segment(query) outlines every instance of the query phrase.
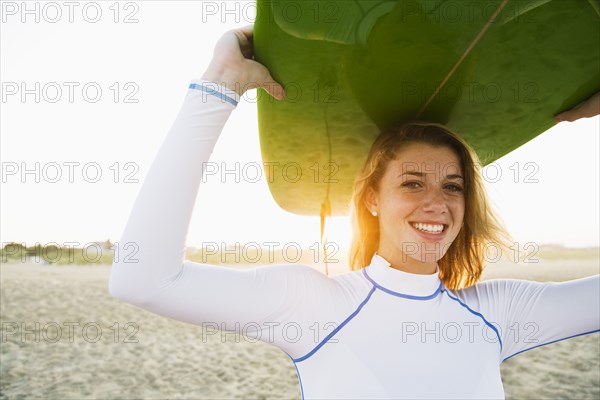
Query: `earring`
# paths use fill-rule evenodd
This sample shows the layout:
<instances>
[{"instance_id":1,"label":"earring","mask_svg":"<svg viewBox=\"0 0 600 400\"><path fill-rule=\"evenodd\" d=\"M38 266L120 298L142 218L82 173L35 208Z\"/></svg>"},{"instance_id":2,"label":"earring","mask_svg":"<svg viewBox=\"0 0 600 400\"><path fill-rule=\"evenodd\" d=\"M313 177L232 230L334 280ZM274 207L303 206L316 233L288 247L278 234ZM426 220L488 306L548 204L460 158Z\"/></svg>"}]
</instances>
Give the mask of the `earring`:
<instances>
[{"instance_id":1,"label":"earring","mask_svg":"<svg viewBox=\"0 0 600 400\"><path fill-rule=\"evenodd\" d=\"M371 212L374 217L376 217L378 215L377 211L373 211Z\"/></svg>"}]
</instances>

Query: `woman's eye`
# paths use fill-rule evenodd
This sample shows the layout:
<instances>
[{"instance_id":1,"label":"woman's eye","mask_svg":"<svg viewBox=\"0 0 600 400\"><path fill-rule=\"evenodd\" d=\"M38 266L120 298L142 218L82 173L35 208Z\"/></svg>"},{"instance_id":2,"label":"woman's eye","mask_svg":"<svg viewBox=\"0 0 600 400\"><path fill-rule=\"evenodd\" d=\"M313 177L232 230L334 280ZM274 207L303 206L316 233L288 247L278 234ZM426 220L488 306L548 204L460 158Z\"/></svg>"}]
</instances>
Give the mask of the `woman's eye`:
<instances>
[{"instance_id":1,"label":"woman's eye","mask_svg":"<svg viewBox=\"0 0 600 400\"><path fill-rule=\"evenodd\" d=\"M421 182L411 181L410 182L406 182L401 185L404 187L413 188L417 188L421 186Z\"/></svg>"},{"instance_id":2,"label":"woman's eye","mask_svg":"<svg viewBox=\"0 0 600 400\"><path fill-rule=\"evenodd\" d=\"M455 184L450 184L445 186L446 188L454 192L462 192L463 190L464 189L460 186Z\"/></svg>"}]
</instances>

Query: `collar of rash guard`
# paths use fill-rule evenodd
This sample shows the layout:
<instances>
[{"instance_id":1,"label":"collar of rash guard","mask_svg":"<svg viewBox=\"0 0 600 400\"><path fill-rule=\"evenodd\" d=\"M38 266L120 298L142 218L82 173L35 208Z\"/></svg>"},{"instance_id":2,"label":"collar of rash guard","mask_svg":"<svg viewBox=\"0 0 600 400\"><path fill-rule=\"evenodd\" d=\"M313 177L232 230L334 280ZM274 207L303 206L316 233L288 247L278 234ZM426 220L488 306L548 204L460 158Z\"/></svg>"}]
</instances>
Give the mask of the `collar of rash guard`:
<instances>
[{"instance_id":1,"label":"collar of rash guard","mask_svg":"<svg viewBox=\"0 0 600 400\"><path fill-rule=\"evenodd\" d=\"M364 272L373 283L381 289L391 294L398 295L402 297L422 297L431 298L436 296L442 287L439 275L439 264L435 273L426 275L410 273L402 271L392 268L390 263L381 256L375 253L372 258L370 265L366 268Z\"/></svg>"}]
</instances>

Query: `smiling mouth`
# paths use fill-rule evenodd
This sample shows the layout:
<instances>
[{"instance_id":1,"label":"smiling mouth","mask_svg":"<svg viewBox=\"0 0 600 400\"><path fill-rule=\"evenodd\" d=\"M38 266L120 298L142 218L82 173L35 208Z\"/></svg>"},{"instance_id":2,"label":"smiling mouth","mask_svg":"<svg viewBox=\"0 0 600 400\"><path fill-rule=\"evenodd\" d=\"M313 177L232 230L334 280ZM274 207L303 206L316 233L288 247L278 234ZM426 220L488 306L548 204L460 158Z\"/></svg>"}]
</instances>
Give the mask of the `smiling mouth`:
<instances>
[{"instance_id":1,"label":"smiling mouth","mask_svg":"<svg viewBox=\"0 0 600 400\"><path fill-rule=\"evenodd\" d=\"M447 228L448 226L444 224L429 224L414 222L409 223L416 229L427 233L438 234L444 232Z\"/></svg>"}]
</instances>

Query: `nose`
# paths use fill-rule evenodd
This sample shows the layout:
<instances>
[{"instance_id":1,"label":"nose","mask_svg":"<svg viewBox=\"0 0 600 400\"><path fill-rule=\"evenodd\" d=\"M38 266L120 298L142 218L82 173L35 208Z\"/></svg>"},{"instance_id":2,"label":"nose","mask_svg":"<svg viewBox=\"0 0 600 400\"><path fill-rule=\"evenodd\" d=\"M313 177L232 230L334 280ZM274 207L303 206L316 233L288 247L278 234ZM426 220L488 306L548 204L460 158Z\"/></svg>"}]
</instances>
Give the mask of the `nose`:
<instances>
[{"instance_id":1,"label":"nose","mask_svg":"<svg viewBox=\"0 0 600 400\"><path fill-rule=\"evenodd\" d=\"M443 192L441 188L432 188L428 188L424 202L423 210L427 212L436 213L444 213L448 211L448 209L445 198Z\"/></svg>"}]
</instances>

